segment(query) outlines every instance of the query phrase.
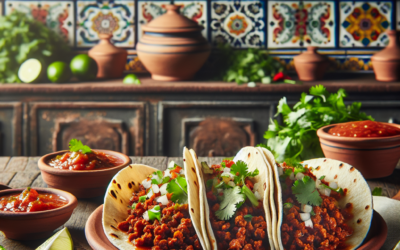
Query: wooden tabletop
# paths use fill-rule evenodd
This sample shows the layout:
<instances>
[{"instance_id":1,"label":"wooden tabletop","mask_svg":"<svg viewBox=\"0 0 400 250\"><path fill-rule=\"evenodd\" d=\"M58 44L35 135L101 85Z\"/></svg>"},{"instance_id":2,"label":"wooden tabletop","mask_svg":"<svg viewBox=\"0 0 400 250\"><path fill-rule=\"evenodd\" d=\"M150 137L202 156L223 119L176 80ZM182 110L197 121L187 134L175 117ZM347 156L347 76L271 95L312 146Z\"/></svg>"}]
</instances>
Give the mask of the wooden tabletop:
<instances>
[{"instance_id":1,"label":"wooden tabletop","mask_svg":"<svg viewBox=\"0 0 400 250\"><path fill-rule=\"evenodd\" d=\"M13 188L24 188L28 186L35 187L44 187L48 186L42 180L37 164L39 157L0 157L0 184L5 184ZM98 197L89 199L80 199L77 207L69 220L65 225L70 232L74 243L74 249L79 250L91 249L85 237L84 230L85 224L87 219L96 208L103 203L103 197ZM385 178L370 180L368 182L372 191L376 187L382 187L384 196L394 197L400 189L400 169L396 169L394 173L390 176ZM163 170L167 169L167 164L172 160L179 164L183 165L182 157L131 157L133 163L145 164ZM6 239L0 232L0 244L7 250L16 250L35 249L46 240L26 241L18 241ZM223 157L199 157L199 161L206 161L210 165L222 162Z\"/></svg>"}]
</instances>

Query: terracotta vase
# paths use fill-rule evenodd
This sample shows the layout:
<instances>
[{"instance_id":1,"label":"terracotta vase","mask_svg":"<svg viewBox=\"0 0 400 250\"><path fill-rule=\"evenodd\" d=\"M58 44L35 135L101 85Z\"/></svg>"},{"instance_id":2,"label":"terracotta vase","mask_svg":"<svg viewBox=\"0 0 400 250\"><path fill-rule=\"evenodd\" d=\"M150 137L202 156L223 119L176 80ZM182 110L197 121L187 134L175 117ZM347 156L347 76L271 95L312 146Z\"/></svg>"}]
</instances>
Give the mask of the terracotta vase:
<instances>
[{"instance_id":1,"label":"terracotta vase","mask_svg":"<svg viewBox=\"0 0 400 250\"><path fill-rule=\"evenodd\" d=\"M100 40L99 44L95 46L90 50L89 49L88 55L94 59L98 65L98 69L97 78L118 78L122 76L125 66L127 59L127 54L126 50L119 48L115 47L110 41L113 35L109 34L99 34Z\"/></svg>"},{"instance_id":2,"label":"terracotta vase","mask_svg":"<svg viewBox=\"0 0 400 250\"><path fill-rule=\"evenodd\" d=\"M322 79L325 72L329 66L329 62L328 58L324 56L317 53L317 47L309 46L306 52L294 57L294 62L295 68L300 80L305 81L313 81Z\"/></svg>"},{"instance_id":3,"label":"terracotta vase","mask_svg":"<svg viewBox=\"0 0 400 250\"><path fill-rule=\"evenodd\" d=\"M400 49L398 41L398 32L395 30L388 30L387 34L389 38L389 43L386 48L375 54L371 58L372 63L376 78L379 81L396 81L400 80Z\"/></svg>"},{"instance_id":4,"label":"terracotta vase","mask_svg":"<svg viewBox=\"0 0 400 250\"><path fill-rule=\"evenodd\" d=\"M201 34L202 27L195 22L179 14L179 6L173 5L167 5L167 13L155 19L148 24L143 26L144 33L140 41L137 45L137 49L138 57L145 67L152 75L152 79L163 81L175 81L188 80L192 78L205 62L210 53L210 46L205 38Z\"/></svg>"}]
</instances>

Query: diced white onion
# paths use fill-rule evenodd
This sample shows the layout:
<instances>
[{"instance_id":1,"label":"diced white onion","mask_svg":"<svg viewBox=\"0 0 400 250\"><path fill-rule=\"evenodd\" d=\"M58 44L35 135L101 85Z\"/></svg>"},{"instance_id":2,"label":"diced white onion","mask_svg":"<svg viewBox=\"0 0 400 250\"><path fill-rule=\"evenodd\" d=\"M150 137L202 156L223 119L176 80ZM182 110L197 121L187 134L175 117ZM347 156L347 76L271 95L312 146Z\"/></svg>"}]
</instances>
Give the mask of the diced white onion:
<instances>
[{"instance_id":1,"label":"diced white onion","mask_svg":"<svg viewBox=\"0 0 400 250\"><path fill-rule=\"evenodd\" d=\"M295 180L295 177L293 172L292 172L289 177L291 180Z\"/></svg>"},{"instance_id":2,"label":"diced white onion","mask_svg":"<svg viewBox=\"0 0 400 250\"><path fill-rule=\"evenodd\" d=\"M329 187L334 188L332 189L337 189L338 188L338 184L335 182L330 182L329 185Z\"/></svg>"},{"instance_id":3,"label":"diced white onion","mask_svg":"<svg viewBox=\"0 0 400 250\"><path fill-rule=\"evenodd\" d=\"M181 175L185 175L184 169L181 169L179 173Z\"/></svg>"},{"instance_id":4,"label":"diced white onion","mask_svg":"<svg viewBox=\"0 0 400 250\"><path fill-rule=\"evenodd\" d=\"M157 197L156 201L162 204L163 205L167 205L169 201L168 200L167 196L166 195L162 195L164 196Z\"/></svg>"},{"instance_id":5,"label":"diced white onion","mask_svg":"<svg viewBox=\"0 0 400 250\"><path fill-rule=\"evenodd\" d=\"M321 182L322 184L321 180L317 179L316 182L316 188L320 188Z\"/></svg>"},{"instance_id":6,"label":"diced white onion","mask_svg":"<svg viewBox=\"0 0 400 250\"><path fill-rule=\"evenodd\" d=\"M152 184L151 181L152 180L148 180L146 179L142 181L142 184L145 189L146 189L150 188Z\"/></svg>"},{"instance_id":7,"label":"diced white onion","mask_svg":"<svg viewBox=\"0 0 400 250\"><path fill-rule=\"evenodd\" d=\"M303 173L297 173L295 177L296 180L300 180L303 179L304 175Z\"/></svg>"},{"instance_id":8,"label":"diced white onion","mask_svg":"<svg viewBox=\"0 0 400 250\"><path fill-rule=\"evenodd\" d=\"M150 179L153 179L157 181L157 183L161 183L162 182L162 178L161 180L157 174L153 174L152 178Z\"/></svg>"},{"instance_id":9,"label":"diced white onion","mask_svg":"<svg viewBox=\"0 0 400 250\"><path fill-rule=\"evenodd\" d=\"M223 189L217 189L217 193L219 194L219 193L223 192Z\"/></svg>"},{"instance_id":10,"label":"diced white onion","mask_svg":"<svg viewBox=\"0 0 400 250\"><path fill-rule=\"evenodd\" d=\"M259 188L260 182L256 182L253 187L253 190L258 190Z\"/></svg>"},{"instance_id":11,"label":"diced white onion","mask_svg":"<svg viewBox=\"0 0 400 250\"><path fill-rule=\"evenodd\" d=\"M234 175L230 173L223 173L222 172L221 177L225 177L229 179L227 180L229 180L233 179Z\"/></svg>"},{"instance_id":12,"label":"diced white onion","mask_svg":"<svg viewBox=\"0 0 400 250\"><path fill-rule=\"evenodd\" d=\"M173 161L169 162L168 167L168 169L173 169L175 165L175 163L176 162Z\"/></svg>"},{"instance_id":13,"label":"diced white onion","mask_svg":"<svg viewBox=\"0 0 400 250\"><path fill-rule=\"evenodd\" d=\"M149 218L148 211L145 211L142 216L143 216L143 220L144 219L147 221L149 221Z\"/></svg>"},{"instance_id":14,"label":"diced white onion","mask_svg":"<svg viewBox=\"0 0 400 250\"><path fill-rule=\"evenodd\" d=\"M167 189L168 183L163 184L160 188L160 192L162 196L163 195L167 194Z\"/></svg>"},{"instance_id":15,"label":"diced white onion","mask_svg":"<svg viewBox=\"0 0 400 250\"><path fill-rule=\"evenodd\" d=\"M153 192L156 194L160 192L160 189L158 185L154 184L153 183L152 188Z\"/></svg>"},{"instance_id":16,"label":"diced white onion","mask_svg":"<svg viewBox=\"0 0 400 250\"><path fill-rule=\"evenodd\" d=\"M277 167L279 176L283 175L283 168L279 166Z\"/></svg>"},{"instance_id":17,"label":"diced white onion","mask_svg":"<svg viewBox=\"0 0 400 250\"><path fill-rule=\"evenodd\" d=\"M258 191L255 191L254 194L257 200L261 200L262 198Z\"/></svg>"},{"instance_id":18,"label":"diced white onion","mask_svg":"<svg viewBox=\"0 0 400 250\"><path fill-rule=\"evenodd\" d=\"M170 169L168 169L164 171L164 177L172 177L171 172L170 174Z\"/></svg>"},{"instance_id":19,"label":"diced white onion","mask_svg":"<svg viewBox=\"0 0 400 250\"><path fill-rule=\"evenodd\" d=\"M312 210L312 206L305 204L304 203L301 207L301 211L305 212L306 213L310 213Z\"/></svg>"},{"instance_id":20,"label":"diced white onion","mask_svg":"<svg viewBox=\"0 0 400 250\"><path fill-rule=\"evenodd\" d=\"M153 193L152 189L151 188L147 194L147 197L150 198L152 197Z\"/></svg>"},{"instance_id":21,"label":"diced white onion","mask_svg":"<svg viewBox=\"0 0 400 250\"><path fill-rule=\"evenodd\" d=\"M223 172L226 173L230 173L231 169L227 167L223 169Z\"/></svg>"},{"instance_id":22,"label":"diced white onion","mask_svg":"<svg viewBox=\"0 0 400 250\"><path fill-rule=\"evenodd\" d=\"M304 221L305 225L305 227L308 227L313 228L313 223L311 219Z\"/></svg>"},{"instance_id":23,"label":"diced white onion","mask_svg":"<svg viewBox=\"0 0 400 250\"><path fill-rule=\"evenodd\" d=\"M229 181L228 184L229 186L234 187L235 187L235 183L233 181Z\"/></svg>"},{"instance_id":24,"label":"diced white onion","mask_svg":"<svg viewBox=\"0 0 400 250\"><path fill-rule=\"evenodd\" d=\"M323 191L324 195L329 196L330 196L331 190L327 188L323 189Z\"/></svg>"},{"instance_id":25,"label":"diced white onion","mask_svg":"<svg viewBox=\"0 0 400 250\"><path fill-rule=\"evenodd\" d=\"M300 217L302 221L306 221L310 219L311 218L310 213L299 213Z\"/></svg>"}]
</instances>

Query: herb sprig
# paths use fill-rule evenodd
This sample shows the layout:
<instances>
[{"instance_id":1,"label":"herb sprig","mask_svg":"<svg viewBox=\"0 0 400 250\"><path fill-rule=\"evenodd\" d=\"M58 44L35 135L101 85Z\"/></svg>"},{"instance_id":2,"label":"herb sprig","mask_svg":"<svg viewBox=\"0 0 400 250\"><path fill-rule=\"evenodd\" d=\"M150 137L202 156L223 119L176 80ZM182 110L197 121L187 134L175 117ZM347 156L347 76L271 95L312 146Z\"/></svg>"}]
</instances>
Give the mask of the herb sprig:
<instances>
[{"instance_id":1,"label":"herb sprig","mask_svg":"<svg viewBox=\"0 0 400 250\"><path fill-rule=\"evenodd\" d=\"M69 143L69 150L72 152L79 152L79 151L84 154L91 153L92 153L92 151L90 147L86 145L82 145L84 144L79 140L75 139L71 139L71 141Z\"/></svg>"}]
</instances>

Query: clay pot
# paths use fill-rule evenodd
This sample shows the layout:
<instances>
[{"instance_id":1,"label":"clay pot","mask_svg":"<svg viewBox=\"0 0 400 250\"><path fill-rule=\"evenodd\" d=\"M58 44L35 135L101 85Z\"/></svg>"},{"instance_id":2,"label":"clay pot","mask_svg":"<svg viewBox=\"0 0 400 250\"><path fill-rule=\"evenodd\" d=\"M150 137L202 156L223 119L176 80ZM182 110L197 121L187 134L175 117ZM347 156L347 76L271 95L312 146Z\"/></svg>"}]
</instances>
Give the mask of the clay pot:
<instances>
[{"instance_id":1,"label":"clay pot","mask_svg":"<svg viewBox=\"0 0 400 250\"><path fill-rule=\"evenodd\" d=\"M210 53L210 46L201 33L202 27L195 22L179 14L179 6L173 5L167 5L167 13L155 19L148 24L143 26L144 34L137 46L138 57L145 67L152 75L152 79L163 81L175 81L188 80L192 78L205 62Z\"/></svg>"},{"instance_id":2,"label":"clay pot","mask_svg":"<svg viewBox=\"0 0 400 250\"><path fill-rule=\"evenodd\" d=\"M386 32L389 37L389 43L386 48L375 54L371 58L372 63L376 78L379 81L396 81L400 80L400 49L398 41L398 36L397 38L398 32L395 30L390 30Z\"/></svg>"},{"instance_id":3,"label":"clay pot","mask_svg":"<svg viewBox=\"0 0 400 250\"><path fill-rule=\"evenodd\" d=\"M104 195L108 185L114 175L120 171L123 168L127 166L131 163L131 159L127 156L121 153L113 151L93 149L95 151L103 152L110 155L117 157L123 160L122 164L114 167L91 170L69 170L59 169L49 166L48 164L50 160L69 151L67 150L51 153L46 155L39 159L38 165L43 179L49 187L51 187L67 191L73 194L78 198L90 198Z\"/></svg>"},{"instance_id":4,"label":"clay pot","mask_svg":"<svg viewBox=\"0 0 400 250\"><path fill-rule=\"evenodd\" d=\"M331 127L341 124L333 124L321 128L316 131L319 138L323 152L326 157L348 163L358 169L366 179L385 177L391 175L400 159L400 135L395 136L368 138L344 137L335 136L328 133L328 132ZM387 124L390 125L400 128L400 124Z\"/></svg>"},{"instance_id":5,"label":"clay pot","mask_svg":"<svg viewBox=\"0 0 400 250\"><path fill-rule=\"evenodd\" d=\"M100 40L99 44L95 46L90 50L89 49L88 55L94 59L98 65L98 69L97 78L117 78L121 77L125 69L125 65L127 61L127 54L126 50L119 48L115 47L110 41L113 35L109 34L99 34Z\"/></svg>"},{"instance_id":6,"label":"clay pot","mask_svg":"<svg viewBox=\"0 0 400 250\"><path fill-rule=\"evenodd\" d=\"M56 209L34 212L19 212L17 213L0 211L0 229L9 239L22 240L30 240L47 238L52 235L54 230L63 225L68 221L72 214L78 203L77 199L70 193L60 190L48 188L33 188L39 193L43 192L57 194L67 199L68 203L64 206ZM21 188L22 189L9 189L0 191L0 197L7 195L20 193L25 189Z\"/></svg>"},{"instance_id":7,"label":"clay pot","mask_svg":"<svg viewBox=\"0 0 400 250\"><path fill-rule=\"evenodd\" d=\"M300 80L305 81L313 81L322 79L325 72L329 66L329 62L328 58L317 53L317 47L309 46L306 52L294 57L294 65Z\"/></svg>"}]
</instances>

